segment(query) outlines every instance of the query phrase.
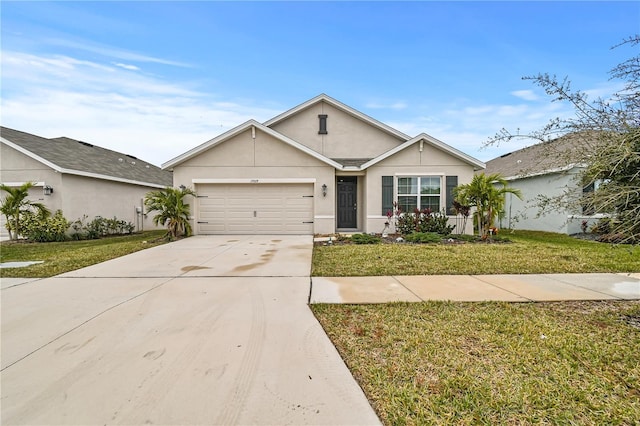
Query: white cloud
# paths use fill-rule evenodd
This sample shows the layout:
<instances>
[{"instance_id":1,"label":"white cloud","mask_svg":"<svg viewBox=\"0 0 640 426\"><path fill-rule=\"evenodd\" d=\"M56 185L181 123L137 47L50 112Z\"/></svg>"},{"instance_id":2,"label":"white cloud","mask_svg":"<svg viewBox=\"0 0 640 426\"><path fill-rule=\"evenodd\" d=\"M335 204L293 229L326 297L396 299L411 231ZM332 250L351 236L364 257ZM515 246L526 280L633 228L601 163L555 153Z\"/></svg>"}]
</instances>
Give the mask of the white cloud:
<instances>
[{"instance_id":1,"label":"white cloud","mask_svg":"<svg viewBox=\"0 0 640 426\"><path fill-rule=\"evenodd\" d=\"M385 103L371 102L365 105L367 108L374 109L382 109L401 110L406 109L408 106L405 102L399 101L391 103Z\"/></svg>"},{"instance_id":2,"label":"white cloud","mask_svg":"<svg viewBox=\"0 0 640 426\"><path fill-rule=\"evenodd\" d=\"M533 101L537 100L540 98L531 90L518 90L516 91L512 91L511 94L512 95L519 98L524 99L522 100Z\"/></svg>"},{"instance_id":3,"label":"white cloud","mask_svg":"<svg viewBox=\"0 0 640 426\"><path fill-rule=\"evenodd\" d=\"M190 149L251 118L265 120L282 112L263 107L256 101L236 103L228 99L220 101L212 94L205 93L187 83L174 84L155 77L132 73L117 66L109 66L64 56L41 56L10 52L2 52L2 125L45 137L66 136L132 155L155 164L159 165Z\"/></svg>"},{"instance_id":4,"label":"white cloud","mask_svg":"<svg viewBox=\"0 0 640 426\"><path fill-rule=\"evenodd\" d=\"M485 147L486 142L503 128L515 133L519 129L522 134L540 129L551 119L560 116L565 118L573 112L565 105L556 103L516 104L484 104L474 105L472 100L458 100L450 105L424 105L417 109L412 109L416 116L403 116L399 119L386 119L382 117L377 117L382 121L399 130L411 136L424 132L458 149L483 161L487 161L505 153L519 149L532 143L520 140Z\"/></svg>"},{"instance_id":5,"label":"white cloud","mask_svg":"<svg viewBox=\"0 0 640 426\"><path fill-rule=\"evenodd\" d=\"M140 68L134 65L119 63L114 63L114 65L119 67L125 69L133 71L139 71L140 69Z\"/></svg>"},{"instance_id":6,"label":"white cloud","mask_svg":"<svg viewBox=\"0 0 640 426\"><path fill-rule=\"evenodd\" d=\"M191 67L191 65L183 62L159 58L113 47L92 42L86 40L78 41L74 41L67 38L49 38L43 41L51 45L76 49L101 55L107 57L136 62L142 62L155 63L179 67Z\"/></svg>"},{"instance_id":7,"label":"white cloud","mask_svg":"<svg viewBox=\"0 0 640 426\"><path fill-rule=\"evenodd\" d=\"M11 52L2 52L2 125L46 137L67 136L126 153L159 165L204 142L252 118L261 122L281 113L280 106L249 99L238 100L219 97L190 82L172 82L140 72L132 73L127 62L98 63L67 56L48 56ZM405 102L371 103L364 107L377 110L373 117L411 136L424 132L468 154L485 161L523 146L523 142L515 142L481 149L487 139L503 128L525 132L539 129L552 118L573 113L564 104L547 102L503 104L474 104L473 100L466 99L444 104L409 105Z\"/></svg>"}]
</instances>

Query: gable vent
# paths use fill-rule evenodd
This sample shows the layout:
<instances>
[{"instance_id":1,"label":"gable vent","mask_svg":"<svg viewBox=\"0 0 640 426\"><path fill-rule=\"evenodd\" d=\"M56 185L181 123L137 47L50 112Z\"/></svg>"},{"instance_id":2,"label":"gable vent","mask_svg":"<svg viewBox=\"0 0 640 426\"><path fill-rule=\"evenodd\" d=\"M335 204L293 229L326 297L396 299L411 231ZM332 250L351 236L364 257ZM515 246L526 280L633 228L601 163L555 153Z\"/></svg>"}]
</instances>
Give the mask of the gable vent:
<instances>
[{"instance_id":1,"label":"gable vent","mask_svg":"<svg viewBox=\"0 0 640 426\"><path fill-rule=\"evenodd\" d=\"M327 115L325 114L320 114L319 116L318 114L319 122L319 129L318 134L327 134Z\"/></svg>"}]
</instances>

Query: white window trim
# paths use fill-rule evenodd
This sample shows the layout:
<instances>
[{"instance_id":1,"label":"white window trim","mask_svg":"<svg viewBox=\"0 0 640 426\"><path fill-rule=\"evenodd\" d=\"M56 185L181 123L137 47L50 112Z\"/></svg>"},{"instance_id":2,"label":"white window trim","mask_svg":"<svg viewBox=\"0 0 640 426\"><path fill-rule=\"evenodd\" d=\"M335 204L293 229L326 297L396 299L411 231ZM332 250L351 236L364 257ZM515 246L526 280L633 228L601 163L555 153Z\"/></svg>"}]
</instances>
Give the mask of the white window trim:
<instances>
[{"instance_id":1,"label":"white window trim","mask_svg":"<svg viewBox=\"0 0 640 426\"><path fill-rule=\"evenodd\" d=\"M398 203L398 195L408 196L406 195L413 196L413 194L398 194L398 178L415 177L419 178L428 177L436 177L440 179L440 186L439 205L440 207L439 212L443 209L444 198L443 189L443 185L445 182L445 178L446 174L442 173L419 173L415 174L411 173L396 173L394 177L394 202ZM419 192L415 195L418 199L422 195ZM420 185L420 181L418 184L418 192Z\"/></svg>"}]
</instances>

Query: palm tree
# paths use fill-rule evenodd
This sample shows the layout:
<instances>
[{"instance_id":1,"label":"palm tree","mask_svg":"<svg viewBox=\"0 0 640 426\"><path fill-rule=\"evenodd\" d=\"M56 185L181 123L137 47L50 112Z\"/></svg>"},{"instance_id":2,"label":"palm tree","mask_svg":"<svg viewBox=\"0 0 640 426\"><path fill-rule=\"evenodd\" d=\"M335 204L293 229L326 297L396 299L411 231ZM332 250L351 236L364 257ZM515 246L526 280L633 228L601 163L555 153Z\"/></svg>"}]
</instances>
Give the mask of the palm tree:
<instances>
[{"instance_id":1,"label":"palm tree","mask_svg":"<svg viewBox=\"0 0 640 426\"><path fill-rule=\"evenodd\" d=\"M457 201L464 205L477 208L474 213L475 222L478 226L478 235L485 237L489 234L489 229L493 226L494 219L504 210L505 196L506 193L512 193L522 200L522 195L520 190L508 187L508 182L499 173L488 175L481 173L474 176L470 184L460 185L454 189L454 195Z\"/></svg>"},{"instance_id":2,"label":"palm tree","mask_svg":"<svg viewBox=\"0 0 640 426\"><path fill-rule=\"evenodd\" d=\"M183 202L186 195L197 195L191 188L176 188L168 187L164 189L150 192L146 194L144 203L149 211L158 211L159 213L154 216L153 220L154 224L166 226L168 230L167 236L171 239L175 239L181 236L190 236L193 231L189 222L190 212L190 205Z\"/></svg>"},{"instance_id":3,"label":"palm tree","mask_svg":"<svg viewBox=\"0 0 640 426\"><path fill-rule=\"evenodd\" d=\"M6 217L6 226L11 240L17 240L18 236L21 232L21 216L28 211L35 211L38 216L43 219L50 216L50 211L43 203L35 202L28 200L29 189L36 185L32 182L27 182L18 187L12 187L4 184L0 184L0 189L8 193L2 200L0 207L0 212Z\"/></svg>"}]
</instances>

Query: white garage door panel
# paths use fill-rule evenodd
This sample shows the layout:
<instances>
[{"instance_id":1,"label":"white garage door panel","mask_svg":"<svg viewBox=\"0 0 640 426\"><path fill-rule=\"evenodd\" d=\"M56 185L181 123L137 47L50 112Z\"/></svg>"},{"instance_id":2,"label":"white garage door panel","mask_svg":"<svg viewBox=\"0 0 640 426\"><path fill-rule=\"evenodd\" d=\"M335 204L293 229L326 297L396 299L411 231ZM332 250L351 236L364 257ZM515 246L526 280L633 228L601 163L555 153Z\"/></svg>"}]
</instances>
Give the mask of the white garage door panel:
<instances>
[{"instance_id":1,"label":"white garage door panel","mask_svg":"<svg viewBox=\"0 0 640 426\"><path fill-rule=\"evenodd\" d=\"M197 186L196 190L198 194L198 216L196 225L200 234L230 233L245 234L253 233L258 234L278 233L289 234L313 234L313 184L203 184Z\"/></svg>"}]
</instances>

